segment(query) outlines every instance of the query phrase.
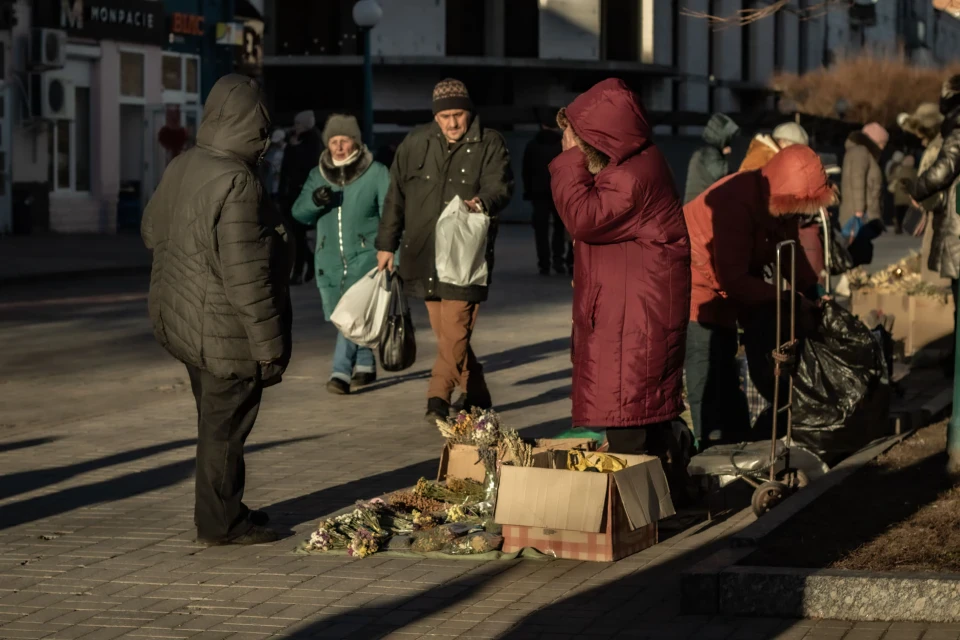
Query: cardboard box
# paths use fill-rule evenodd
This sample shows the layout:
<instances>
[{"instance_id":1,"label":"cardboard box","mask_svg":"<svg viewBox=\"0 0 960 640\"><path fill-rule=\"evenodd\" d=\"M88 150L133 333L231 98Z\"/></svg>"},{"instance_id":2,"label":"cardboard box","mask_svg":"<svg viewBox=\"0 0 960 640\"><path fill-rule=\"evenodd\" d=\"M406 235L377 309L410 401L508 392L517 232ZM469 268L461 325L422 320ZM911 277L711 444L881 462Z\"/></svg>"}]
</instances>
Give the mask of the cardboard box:
<instances>
[{"instance_id":1,"label":"cardboard box","mask_svg":"<svg viewBox=\"0 0 960 640\"><path fill-rule=\"evenodd\" d=\"M920 295L912 296L900 293L878 293L870 289L859 289L852 291L851 312L864 321L872 310L894 317L893 336L894 341L903 345L904 355L911 356L927 347L952 335L954 328L953 303L949 300L945 302L933 297ZM946 348L950 349L952 345L944 343Z\"/></svg>"},{"instance_id":2,"label":"cardboard box","mask_svg":"<svg viewBox=\"0 0 960 640\"><path fill-rule=\"evenodd\" d=\"M497 523L503 525L504 552L513 552L525 547L533 547L543 553L569 559L596 561L615 561L657 544L657 521L675 514L665 475L658 458L649 456L618 455L629 463L627 468L614 473L602 473L569 471L564 468L544 468L545 461L561 467L561 455L552 455L537 456L537 467L518 467L504 466L501 470L495 517Z\"/></svg>"},{"instance_id":3,"label":"cardboard box","mask_svg":"<svg viewBox=\"0 0 960 640\"><path fill-rule=\"evenodd\" d=\"M447 443L441 454L437 478L437 482L443 482L449 477L463 479L471 479L482 483L485 478L485 470L477 452L477 448L472 445ZM588 438L576 438L574 439L545 439L540 441L533 451L535 455L553 450L585 449L589 451L594 449L596 442ZM510 462L509 455L503 462Z\"/></svg>"}]
</instances>

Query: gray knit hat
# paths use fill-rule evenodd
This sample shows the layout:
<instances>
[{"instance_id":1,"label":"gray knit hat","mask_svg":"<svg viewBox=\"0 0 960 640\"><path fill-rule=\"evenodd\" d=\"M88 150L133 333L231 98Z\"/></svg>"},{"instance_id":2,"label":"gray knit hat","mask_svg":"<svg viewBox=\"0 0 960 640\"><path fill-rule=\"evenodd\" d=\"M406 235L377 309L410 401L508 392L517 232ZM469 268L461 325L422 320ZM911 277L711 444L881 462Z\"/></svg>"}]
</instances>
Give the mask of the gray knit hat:
<instances>
[{"instance_id":1,"label":"gray knit hat","mask_svg":"<svg viewBox=\"0 0 960 640\"><path fill-rule=\"evenodd\" d=\"M473 111L473 104L466 87L461 81L454 79L448 78L441 81L435 86L432 97L433 105L433 113L436 114L446 110L461 109L467 111Z\"/></svg>"},{"instance_id":2,"label":"gray knit hat","mask_svg":"<svg viewBox=\"0 0 960 640\"><path fill-rule=\"evenodd\" d=\"M333 114L328 117L322 133L322 139L325 146L329 143L330 138L337 136L345 136L351 138L359 145L362 143L362 135L356 118L352 115L340 114Z\"/></svg>"},{"instance_id":3,"label":"gray knit hat","mask_svg":"<svg viewBox=\"0 0 960 640\"><path fill-rule=\"evenodd\" d=\"M809 136L803 127L797 123L793 122L786 122L773 129L772 137L776 140L785 140L799 145L809 146Z\"/></svg>"}]
</instances>

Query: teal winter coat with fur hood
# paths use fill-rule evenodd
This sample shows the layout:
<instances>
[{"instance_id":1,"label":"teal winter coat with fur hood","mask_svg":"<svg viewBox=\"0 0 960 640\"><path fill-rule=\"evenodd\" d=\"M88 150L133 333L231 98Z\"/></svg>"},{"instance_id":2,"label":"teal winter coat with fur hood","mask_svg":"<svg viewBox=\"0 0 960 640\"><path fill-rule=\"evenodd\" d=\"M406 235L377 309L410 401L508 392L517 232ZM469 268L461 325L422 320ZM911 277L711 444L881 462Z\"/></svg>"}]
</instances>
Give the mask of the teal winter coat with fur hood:
<instances>
[{"instance_id":1,"label":"teal winter coat with fur hood","mask_svg":"<svg viewBox=\"0 0 960 640\"><path fill-rule=\"evenodd\" d=\"M324 150L320 158L319 166L311 170L304 186L292 209L292 215L299 223L316 226L315 271L316 281L322 300L325 316L329 319L343 293L377 265L375 242L386 196L390 183L389 170L382 164L373 160L371 153L363 146L357 161L342 167L334 166L329 150ZM334 192L329 204L318 208L313 201L313 192L320 187L328 187Z\"/></svg>"}]
</instances>

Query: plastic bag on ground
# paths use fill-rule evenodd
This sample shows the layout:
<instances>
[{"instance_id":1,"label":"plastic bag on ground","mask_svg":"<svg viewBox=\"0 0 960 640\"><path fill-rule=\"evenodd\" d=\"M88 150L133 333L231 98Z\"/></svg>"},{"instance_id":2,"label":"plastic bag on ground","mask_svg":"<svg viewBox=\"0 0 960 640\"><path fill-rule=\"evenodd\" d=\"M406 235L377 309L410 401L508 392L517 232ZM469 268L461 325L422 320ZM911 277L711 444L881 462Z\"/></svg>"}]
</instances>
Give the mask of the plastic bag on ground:
<instances>
[{"instance_id":1,"label":"plastic bag on ground","mask_svg":"<svg viewBox=\"0 0 960 640\"><path fill-rule=\"evenodd\" d=\"M833 301L824 302L820 327L802 343L794 379L793 416L793 437L795 441L830 463L840 457L851 454L886 432L890 405L890 381L882 347L870 329L854 316Z\"/></svg>"},{"instance_id":2,"label":"plastic bag on ground","mask_svg":"<svg viewBox=\"0 0 960 640\"><path fill-rule=\"evenodd\" d=\"M382 368L389 372L399 372L407 369L415 364L417 353L414 327L411 317L410 312L404 292L401 278L396 274L391 274L390 279L390 302L387 316L383 326L383 331L379 345L379 353Z\"/></svg>"},{"instance_id":3,"label":"plastic bag on ground","mask_svg":"<svg viewBox=\"0 0 960 640\"><path fill-rule=\"evenodd\" d=\"M435 235L435 252L438 280L443 283L461 287L476 286L488 286L488 268L486 258L486 249L490 222L490 218L485 214L471 212L459 196L455 196L442 212L436 226Z\"/></svg>"},{"instance_id":4,"label":"plastic bag on ground","mask_svg":"<svg viewBox=\"0 0 960 640\"><path fill-rule=\"evenodd\" d=\"M346 339L362 347L374 348L378 346L385 322L391 298L388 283L388 272L373 269L345 292L331 315L331 321Z\"/></svg>"}]
</instances>

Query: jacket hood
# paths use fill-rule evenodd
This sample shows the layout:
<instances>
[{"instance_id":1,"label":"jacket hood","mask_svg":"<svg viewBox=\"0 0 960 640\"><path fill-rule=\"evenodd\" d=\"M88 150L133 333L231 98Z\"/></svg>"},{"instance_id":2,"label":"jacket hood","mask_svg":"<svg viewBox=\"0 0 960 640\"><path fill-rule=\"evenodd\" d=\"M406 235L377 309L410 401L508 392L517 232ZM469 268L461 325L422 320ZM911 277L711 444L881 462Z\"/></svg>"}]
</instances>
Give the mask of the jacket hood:
<instances>
[{"instance_id":1,"label":"jacket hood","mask_svg":"<svg viewBox=\"0 0 960 640\"><path fill-rule=\"evenodd\" d=\"M651 143L651 128L647 114L639 98L622 80L612 78L600 82L578 97L567 107L558 113L558 123L563 129L570 125L580 141L599 152L615 164L619 164L639 152Z\"/></svg>"},{"instance_id":2,"label":"jacket hood","mask_svg":"<svg viewBox=\"0 0 960 640\"><path fill-rule=\"evenodd\" d=\"M722 113L718 113L711 116L706 125L702 135L703 140L708 144L722 151L725 147L729 146L734 137L739 133L739 126L729 117Z\"/></svg>"},{"instance_id":3,"label":"jacket hood","mask_svg":"<svg viewBox=\"0 0 960 640\"><path fill-rule=\"evenodd\" d=\"M741 171L748 171L760 169L766 165L772 157L780 151L780 147L771 136L764 134L757 134L751 141L747 151L739 169Z\"/></svg>"},{"instance_id":4,"label":"jacket hood","mask_svg":"<svg viewBox=\"0 0 960 640\"><path fill-rule=\"evenodd\" d=\"M236 156L251 164L255 164L264 152L269 143L270 118L261 100L259 87L255 80L239 74L231 74L223 77L215 83L204 106L203 115L197 135L197 145Z\"/></svg>"},{"instance_id":5,"label":"jacket hood","mask_svg":"<svg viewBox=\"0 0 960 640\"><path fill-rule=\"evenodd\" d=\"M874 159L879 161L882 151L878 145L867 135L860 131L855 131L849 135L845 143L845 149L848 150L856 146L862 146L867 148L870 152Z\"/></svg>"},{"instance_id":6,"label":"jacket hood","mask_svg":"<svg viewBox=\"0 0 960 640\"><path fill-rule=\"evenodd\" d=\"M800 145L794 145L777 152L758 173L765 178L768 190L768 212L774 216L796 214L814 214L822 207L831 206L836 200L836 194L829 182L820 158L811 148Z\"/></svg>"}]
</instances>

